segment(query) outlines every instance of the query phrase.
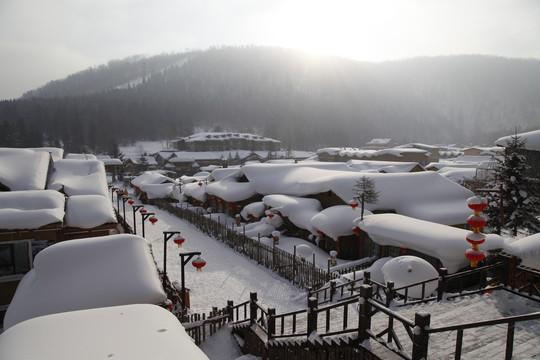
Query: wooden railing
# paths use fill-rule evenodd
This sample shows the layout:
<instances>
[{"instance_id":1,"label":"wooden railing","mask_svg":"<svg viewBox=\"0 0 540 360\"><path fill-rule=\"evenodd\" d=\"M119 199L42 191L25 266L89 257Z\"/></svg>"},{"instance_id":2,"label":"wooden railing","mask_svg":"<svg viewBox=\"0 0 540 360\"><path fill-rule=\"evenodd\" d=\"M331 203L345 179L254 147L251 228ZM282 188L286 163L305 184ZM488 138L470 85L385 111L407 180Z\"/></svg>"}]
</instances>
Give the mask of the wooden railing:
<instances>
[{"instance_id":1,"label":"wooden railing","mask_svg":"<svg viewBox=\"0 0 540 360\"><path fill-rule=\"evenodd\" d=\"M321 286L332 279L339 277L337 273L329 273L324 269L316 267L312 262L306 261L302 258L274 246L268 246L264 244L258 239L251 238L234 228L234 223L228 225L221 222L219 216L208 216L190 209L179 207L165 201L155 201L155 205L195 225L202 231L227 245L236 251L256 261L261 265L271 269L282 277L290 281L301 288L316 288Z\"/></svg>"}]
</instances>

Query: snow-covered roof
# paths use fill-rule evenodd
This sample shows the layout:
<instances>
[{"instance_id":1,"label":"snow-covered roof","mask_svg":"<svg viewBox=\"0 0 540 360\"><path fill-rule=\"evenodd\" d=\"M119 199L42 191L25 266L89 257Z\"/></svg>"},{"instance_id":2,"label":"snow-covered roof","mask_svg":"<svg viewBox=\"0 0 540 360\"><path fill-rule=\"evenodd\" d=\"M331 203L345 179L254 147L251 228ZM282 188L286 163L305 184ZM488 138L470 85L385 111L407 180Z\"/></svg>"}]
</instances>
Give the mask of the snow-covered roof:
<instances>
[{"instance_id":1,"label":"snow-covered roof","mask_svg":"<svg viewBox=\"0 0 540 360\"><path fill-rule=\"evenodd\" d=\"M108 188L105 170L103 162L96 160L85 160L63 159L54 163L52 173L49 182L48 188L59 191L63 190L65 194L69 196L76 195L86 195L90 194L108 196Z\"/></svg>"},{"instance_id":2,"label":"snow-covered roof","mask_svg":"<svg viewBox=\"0 0 540 360\"><path fill-rule=\"evenodd\" d=\"M333 239L336 239L341 236L353 235L354 220L361 216L361 210L356 209L354 210L348 205L340 205L327 208L314 216L311 221L314 227ZM371 214L368 210L364 212L364 216Z\"/></svg>"},{"instance_id":3,"label":"snow-covered roof","mask_svg":"<svg viewBox=\"0 0 540 360\"><path fill-rule=\"evenodd\" d=\"M392 210L398 213L416 218L452 225L464 223L470 213L465 200L474 195L471 191L436 173L432 172L400 173L396 174L362 173L353 170L342 163L343 171L336 170L323 164L311 163L299 163L297 164L259 164L247 165L241 168L238 175L231 175L219 182L212 183L207 186L208 192L215 195L226 199L228 195L228 189L233 189L232 193L246 196L254 192L263 195L280 194L301 197L332 191L346 203L355 196L353 189L356 182L361 176L367 176L375 181L376 189L380 192L378 204L366 204L366 209L371 211L378 210L385 211ZM250 183L235 183L235 179L240 179L242 173L246 176Z\"/></svg>"},{"instance_id":4,"label":"snow-covered roof","mask_svg":"<svg viewBox=\"0 0 540 360\"><path fill-rule=\"evenodd\" d=\"M53 162L56 161L63 159L64 155L64 151L62 148L50 147L41 147L37 148L28 148L35 151L40 151L44 152L49 153L53 160Z\"/></svg>"},{"instance_id":5,"label":"snow-covered roof","mask_svg":"<svg viewBox=\"0 0 540 360\"><path fill-rule=\"evenodd\" d=\"M26 191L18 191L0 192L0 229L35 229L50 224L62 222L64 218L65 196L57 191L51 190L28 190Z\"/></svg>"},{"instance_id":6,"label":"snow-covered roof","mask_svg":"<svg viewBox=\"0 0 540 360\"><path fill-rule=\"evenodd\" d=\"M132 184L140 188L145 185L154 184L160 184L167 183L178 184L177 181L158 172L154 171L148 171L131 180Z\"/></svg>"},{"instance_id":7,"label":"snow-covered roof","mask_svg":"<svg viewBox=\"0 0 540 360\"><path fill-rule=\"evenodd\" d=\"M382 161L360 160L349 160L346 164L352 168L361 171L365 171L374 170L378 172L394 173L405 172L409 172L415 168L415 167L420 166L417 162L404 162Z\"/></svg>"},{"instance_id":8,"label":"snow-covered roof","mask_svg":"<svg viewBox=\"0 0 540 360\"><path fill-rule=\"evenodd\" d=\"M68 198L66 205L65 225L69 227L74 227L86 229L92 228L109 223L118 223L110 200L108 197L99 195L73 195Z\"/></svg>"},{"instance_id":9,"label":"snow-covered roof","mask_svg":"<svg viewBox=\"0 0 540 360\"><path fill-rule=\"evenodd\" d=\"M97 156L93 154L85 154L69 153L65 155L65 159L78 160L97 160Z\"/></svg>"},{"instance_id":10,"label":"snow-covered roof","mask_svg":"<svg viewBox=\"0 0 540 360\"><path fill-rule=\"evenodd\" d=\"M210 141L208 140L216 141L220 141L234 139L245 139L253 141L269 141L273 142L280 143L280 141L273 139L257 135L245 133L216 132L203 132L195 134L180 139L186 142L205 141Z\"/></svg>"},{"instance_id":11,"label":"snow-covered roof","mask_svg":"<svg viewBox=\"0 0 540 360\"><path fill-rule=\"evenodd\" d=\"M440 224L412 218L396 214L377 214L364 217L363 221L357 221L358 225L363 231L367 232L372 240L381 245L388 245L412 249L439 259L449 272L453 273L467 266L470 262L465 258L465 253L472 245L466 241L467 234L471 231ZM479 246L481 250L503 248L504 244L503 238L495 234L487 234L485 242Z\"/></svg>"},{"instance_id":12,"label":"snow-covered roof","mask_svg":"<svg viewBox=\"0 0 540 360\"><path fill-rule=\"evenodd\" d=\"M397 157L404 157L402 156L407 153L422 154L428 155L428 151L420 149L414 148L391 148L379 150L364 149L354 148L343 148L331 147L329 148L324 148L317 150L317 154L325 153L331 155L337 155L343 157L357 157L359 158L374 157L388 154Z\"/></svg>"},{"instance_id":13,"label":"snow-covered roof","mask_svg":"<svg viewBox=\"0 0 540 360\"><path fill-rule=\"evenodd\" d=\"M540 130L536 130L534 131L526 132L518 134L517 135L520 141L526 141L524 146L526 150L540 151ZM505 147L507 143L514 135L511 135L502 137L495 141L496 145Z\"/></svg>"},{"instance_id":14,"label":"snow-covered roof","mask_svg":"<svg viewBox=\"0 0 540 360\"><path fill-rule=\"evenodd\" d=\"M456 182L466 180L473 179L476 177L476 173L477 169L475 168L470 168L450 167L444 167L436 172Z\"/></svg>"},{"instance_id":15,"label":"snow-covered roof","mask_svg":"<svg viewBox=\"0 0 540 360\"><path fill-rule=\"evenodd\" d=\"M147 184L140 187L142 191L144 191L147 195L148 199L160 199L167 198L171 197L171 193L174 187L178 186L174 183L165 183L161 184Z\"/></svg>"},{"instance_id":16,"label":"snow-covered roof","mask_svg":"<svg viewBox=\"0 0 540 360\"><path fill-rule=\"evenodd\" d=\"M37 190L44 189L46 185L50 156L48 152L29 149L9 148L0 148L0 183L6 186L11 190Z\"/></svg>"},{"instance_id":17,"label":"snow-covered roof","mask_svg":"<svg viewBox=\"0 0 540 360\"><path fill-rule=\"evenodd\" d=\"M289 219L293 224L299 228L305 229L315 234L317 229L312 225L312 218L322 210L322 207L319 201L315 199L283 195L268 195L263 198L262 201L266 206L273 208L273 210L278 212Z\"/></svg>"},{"instance_id":18,"label":"snow-covered roof","mask_svg":"<svg viewBox=\"0 0 540 360\"><path fill-rule=\"evenodd\" d=\"M145 239L136 235L123 234L66 241L47 247L34 258L34 268L23 277L5 315L4 328L7 329L25 320L45 315L64 312L110 306L142 303L159 304L166 299L149 247Z\"/></svg>"},{"instance_id":19,"label":"snow-covered roof","mask_svg":"<svg viewBox=\"0 0 540 360\"><path fill-rule=\"evenodd\" d=\"M113 165L120 166L123 164L121 160L117 158L99 158L98 160L104 163L104 165L108 165L109 166Z\"/></svg>"},{"instance_id":20,"label":"snow-covered roof","mask_svg":"<svg viewBox=\"0 0 540 360\"><path fill-rule=\"evenodd\" d=\"M506 245L505 250L509 253L522 259L522 265L530 267L540 270L540 232L517 240L509 243Z\"/></svg>"},{"instance_id":21,"label":"snow-covered roof","mask_svg":"<svg viewBox=\"0 0 540 360\"><path fill-rule=\"evenodd\" d=\"M388 144L392 142L392 139L390 138L375 138L366 143L366 145L383 145Z\"/></svg>"},{"instance_id":22,"label":"snow-covered roof","mask_svg":"<svg viewBox=\"0 0 540 360\"><path fill-rule=\"evenodd\" d=\"M208 360L207 356L196 345L180 323L172 313L155 305L135 304L76 311L39 317L17 324L0 335L0 358L14 360L40 359L45 360L89 360L111 358L137 360L160 359L174 359L181 358L193 360Z\"/></svg>"}]
</instances>

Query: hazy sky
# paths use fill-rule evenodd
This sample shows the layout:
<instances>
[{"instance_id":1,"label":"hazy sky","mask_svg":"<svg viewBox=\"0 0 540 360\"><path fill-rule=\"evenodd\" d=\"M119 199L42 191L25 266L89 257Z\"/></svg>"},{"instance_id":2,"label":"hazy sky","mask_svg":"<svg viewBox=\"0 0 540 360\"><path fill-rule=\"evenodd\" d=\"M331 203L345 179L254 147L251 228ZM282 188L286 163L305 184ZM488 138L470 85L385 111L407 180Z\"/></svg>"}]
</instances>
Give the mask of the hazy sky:
<instances>
[{"instance_id":1,"label":"hazy sky","mask_svg":"<svg viewBox=\"0 0 540 360\"><path fill-rule=\"evenodd\" d=\"M17 98L24 92L78 71L136 54L154 55L164 52L180 52L190 49L205 49L212 46L227 45L267 45L299 48L319 53L328 53L360 60L376 61L391 60L428 55L481 54L540 59L540 0L249 0L0 0L0 99Z\"/></svg>"}]
</instances>

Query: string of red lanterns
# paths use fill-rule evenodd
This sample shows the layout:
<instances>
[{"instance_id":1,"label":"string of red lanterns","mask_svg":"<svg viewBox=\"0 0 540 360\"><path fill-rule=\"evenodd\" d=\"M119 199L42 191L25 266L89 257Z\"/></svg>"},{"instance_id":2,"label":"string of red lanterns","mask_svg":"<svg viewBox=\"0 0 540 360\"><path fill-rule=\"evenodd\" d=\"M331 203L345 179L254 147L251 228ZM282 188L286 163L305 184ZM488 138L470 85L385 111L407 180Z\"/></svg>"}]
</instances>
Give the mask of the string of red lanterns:
<instances>
[{"instance_id":1,"label":"string of red lanterns","mask_svg":"<svg viewBox=\"0 0 540 360\"><path fill-rule=\"evenodd\" d=\"M465 255L467 259L471 261L471 267L476 267L479 261L484 260L485 256L483 251L479 249L479 245L485 241L485 236L482 232L483 228L486 224L486 219L481 215L482 211L486 209L488 205L487 200L479 196L475 196L468 199L467 200L468 207L474 211L474 214L470 216L467 220L468 225L474 230L466 235L466 241L473 245L471 249L467 249Z\"/></svg>"}]
</instances>

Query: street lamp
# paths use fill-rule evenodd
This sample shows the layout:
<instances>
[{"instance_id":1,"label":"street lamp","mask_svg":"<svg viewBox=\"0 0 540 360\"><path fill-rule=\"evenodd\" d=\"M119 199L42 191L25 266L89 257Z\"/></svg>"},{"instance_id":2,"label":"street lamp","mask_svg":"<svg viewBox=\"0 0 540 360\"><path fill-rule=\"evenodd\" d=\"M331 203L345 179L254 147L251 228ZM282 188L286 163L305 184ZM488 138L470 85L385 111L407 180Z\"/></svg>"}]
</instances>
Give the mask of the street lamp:
<instances>
[{"instance_id":1,"label":"street lamp","mask_svg":"<svg viewBox=\"0 0 540 360\"><path fill-rule=\"evenodd\" d=\"M123 206L123 216L124 228L126 225L125 209L125 205L128 200L132 198L125 195L122 195L121 200L122 198Z\"/></svg>"},{"instance_id":2,"label":"street lamp","mask_svg":"<svg viewBox=\"0 0 540 360\"><path fill-rule=\"evenodd\" d=\"M185 252L178 255L181 257L181 288L182 306L181 311L182 309L182 315L184 314L185 308L185 266L193 257L197 255L198 257L193 263L194 266L198 268L196 269L199 270L207 263L200 256L201 252Z\"/></svg>"},{"instance_id":3,"label":"street lamp","mask_svg":"<svg viewBox=\"0 0 540 360\"><path fill-rule=\"evenodd\" d=\"M135 215L138 210L144 208L144 206L142 205L135 205L131 204L133 212L133 230L135 235L137 234L136 225L136 217Z\"/></svg>"},{"instance_id":4,"label":"street lamp","mask_svg":"<svg viewBox=\"0 0 540 360\"><path fill-rule=\"evenodd\" d=\"M158 220L152 215L156 215L154 213L142 212L141 211L142 221L142 237L145 237L145 220L150 217L156 220L153 220L155 221L150 220L152 223L153 224Z\"/></svg>"},{"instance_id":5,"label":"street lamp","mask_svg":"<svg viewBox=\"0 0 540 360\"><path fill-rule=\"evenodd\" d=\"M167 262L167 245L166 247L167 242L173 235L178 234L181 232L179 231L163 231L164 239L164 247L163 251L164 255L163 266L163 284L164 290L166 285L166 279L165 281L167 274L166 268Z\"/></svg>"},{"instance_id":6,"label":"street lamp","mask_svg":"<svg viewBox=\"0 0 540 360\"><path fill-rule=\"evenodd\" d=\"M111 192L111 202L114 203L113 198L114 200L114 192L119 189L115 188L117 187L112 187L110 188Z\"/></svg>"}]
</instances>

